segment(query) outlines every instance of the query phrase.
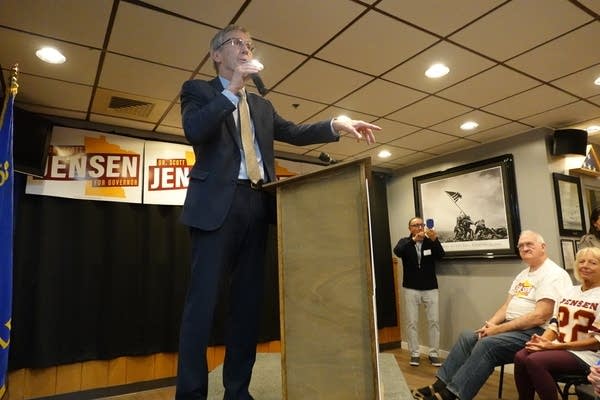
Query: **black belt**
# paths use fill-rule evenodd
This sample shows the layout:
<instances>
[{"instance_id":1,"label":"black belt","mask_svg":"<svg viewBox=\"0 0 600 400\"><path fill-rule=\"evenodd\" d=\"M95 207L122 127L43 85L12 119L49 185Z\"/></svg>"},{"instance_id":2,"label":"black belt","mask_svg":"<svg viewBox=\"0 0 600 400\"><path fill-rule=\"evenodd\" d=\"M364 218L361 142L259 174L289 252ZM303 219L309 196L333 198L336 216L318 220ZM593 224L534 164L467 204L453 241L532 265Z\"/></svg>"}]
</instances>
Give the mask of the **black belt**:
<instances>
[{"instance_id":1,"label":"black belt","mask_svg":"<svg viewBox=\"0 0 600 400\"><path fill-rule=\"evenodd\" d=\"M256 190L260 190L262 187L263 181L261 180L255 183L248 179L238 179L237 182L238 185L245 186L249 187Z\"/></svg>"}]
</instances>

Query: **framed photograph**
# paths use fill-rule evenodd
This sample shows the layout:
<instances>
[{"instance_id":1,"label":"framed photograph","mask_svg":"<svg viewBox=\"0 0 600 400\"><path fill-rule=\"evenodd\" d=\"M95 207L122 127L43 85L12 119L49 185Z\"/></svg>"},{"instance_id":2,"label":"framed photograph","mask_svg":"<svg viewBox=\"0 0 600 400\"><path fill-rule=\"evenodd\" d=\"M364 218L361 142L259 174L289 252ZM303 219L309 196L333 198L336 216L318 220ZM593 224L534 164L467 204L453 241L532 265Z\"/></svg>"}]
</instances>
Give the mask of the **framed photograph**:
<instances>
[{"instance_id":1,"label":"framed photograph","mask_svg":"<svg viewBox=\"0 0 600 400\"><path fill-rule=\"evenodd\" d=\"M565 269L569 270L573 269L574 264L575 260L575 248L576 244L573 240L561 239L561 247L563 266Z\"/></svg>"},{"instance_id":2,"label":"framed photograph","mask_svg":"<svg viewBox=\"0 0 600 400\"><path fill-rule=\"evenodd\" d=\"M580 180L579 177L571 176L558 173L553 173L554 188L559 229L560 236L582 236L585 232L585 225L583 203Z\"/></svg>"},{"instance_id":3,"label":"framed photograph","mask_svg":"<svg viewBox=\"0 0 600 400\"><path fill-rule=\"evenodd\" d=\"M520 231L518 200L516 189L513 157L510 153L500 156L413 178L416 215L426 219L433 219L438 236L446 253L446 258L480 258L517 257L518 253L516 245Z\"/></svg>"},{"instance_id":4,"label":"framed photograph","mask_svg":"<svg viewBox=\"0 0 600 400\"><path fill-rule=\"evenodd\" d=\"M599 207L600 207L600 190L593 188L586 188L585 190L586 196L586 200L589 213L591 214L593 210Z\"/></svg>"}]
</instances>

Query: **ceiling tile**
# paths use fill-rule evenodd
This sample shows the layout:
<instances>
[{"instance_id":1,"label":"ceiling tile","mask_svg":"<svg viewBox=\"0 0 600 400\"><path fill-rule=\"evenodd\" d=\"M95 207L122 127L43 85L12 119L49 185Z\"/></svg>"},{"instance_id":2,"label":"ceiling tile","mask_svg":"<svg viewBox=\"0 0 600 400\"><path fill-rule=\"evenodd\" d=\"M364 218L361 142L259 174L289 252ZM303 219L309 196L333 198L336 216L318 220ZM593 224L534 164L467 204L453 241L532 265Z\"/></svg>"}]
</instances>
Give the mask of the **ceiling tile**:
<instances>
[{"instance_id":1,"label":"ceiling tile","mask_svg":"<svg viewBox=\"0 0 600 400\"><path fill-rule=\"evenodd\" d=\"M394 162L398 162L402 164L407 166L413 164L429 159L437 155L431 153L423 152L414 152L414 153L404 156L403 156L396 160L394 160Z\"/></svg>"},{"instance_id":2,"label":"ceiling tile","mask_svg":"<svg viewBox=\"0 0 600 400\"><path fill-rule=\"evenodd\" d=\"M437 38L375 11L370 11L341 34L315 56L342 65L375 75L379 75L392 68L407 58L421 51L437 41ZM360 56L349 57L357 52L360 48Z\"/></svg>"},{"instance_id":3,"label":"ceiling tile","mask_svg":"<svg viewBox=\"0 0 600 400\"><path fill-rule=\"evenodd\" d=\"M363 152L369 149L370 146L363 141L358 141L353 138L342 136L338 142L334 142L325 144L317 149L320 151L329 152L338 154L342 154L346 156L352 156Z\"/></svg>"},{"instance_id":4,"label":"ceiling tile","mask_svg":"<svg viewBox=\"0 0 600 400\"><path fill-rule=\"evenodd\" d=\"M96 114L92 113L90 116L90 121L100 123L119 126L149 131L153 130L154 124L150 123L132 120L124 118L120 118L109 116Z\"/></svg>"},{"instance_id":5,"label":"ceiling tile","mask_svg":"<svg viewBox=\"0 0 600 400\"><path fill-rule=\"evenodd\" d=\"M298 123L307 119L323 110L326 106L320 103L317 103L273 92L270 92L267 96L267 98L273 105L280 116L290 121Z\"/></svg>"},{"instance_id":6,"label":"ceiling tile","mask_svg":"<svg viewBox=\"0 0 600 400\"><path fill-rule=\"evenodd\" d=\"M241 15L237 23L248 28L254 38L308 54L312 54L328 40L365 10L364 6L345 0L290 0L286 1L274 0L253 0Z\"/></svg>"},{"instance_id":7,"label":"ceiling tile","mask_svg":"<svg viewBox=\"0 0 600 400\"><path fill-rule=\"evenodd\" d=\"M117 13L112 31L108 48L109 51L191 71L196 67L201 59L208 51L208 44L211 38L216 34L217 30L190 21L124 2L121 2Z\"/></svg>"},{"instance_id":8,"label":"ceiling tile","mask_svg":"<svg viewBox=\"0 0 600 400\"><path fill-rule=\"evenodd\" d=\"M399 66L382 77L413 88L430 92L436 92L469 77L494 65L491 61L477 55L452 44L445 42L441 42ZM424 73L430 66L437 63L442 63L449 67L450 71L446 76L435 79L427 78Z\"/></svg>"},{"instance_id":9,"label":"ceiling tile","mask_svg":"<svg viewBox=\"0 0 600 400\"><path fill-rule=\"evenodd\" d=\"M167 100L172 100L178 96L181 86L189 77L189 73L184 71L178 70L163 66L113 54L107 54L105 60L100 79L99 86L108 89L112 89L144 96Z\"/></svg>"},{"instance_id":10,"label":"ceiling tile","mask_svg":"<svg viewBox=\"0 0 600 400\"><path fill-rule=\"evenodd\" d=\"M454 86L444 90L438 93L439 96L478 108L533 87L540 84L536 81L502 66L497 66Z\"/></svg>"},{"instance_id":11,"label":"ceiling tile","mask_svg":"<svg viewBox=\"0 0 600 400\"><path fill-rule=\"evenodd\" d=\"M543 80L548 81L567 75L595 64L600 63L600 51L593 51L598 48L598 39L600 36L600 20L590 24L529 52L509 61L508 64L527 73Z\"/></svg>"},{"instance_id":12,"label":"ceiling tile","mask_svg":"<svg viewBox=\"0 0 600 400\"><path fill-rule=\"evenodd\" d=\"M377 143L387 143L414 132L421 129L417 127L386 119L379 119L373 122L373 123L381 127L383 130L375 132L376 138Z\"/></svg>"},{"instance_id":13,"label":"ceiling tile","mask_svg":"<svg viewBox=\"0 0 600 400\"><path fill-rule=\"evenodd\" d=\"M75 111L53 108L55 107L50 107L35 105L31 105L23 103L16 101L16 105L21 108L35 113L68 118L72 119L81 120L85 120L88 112L82 111ZM20 96L17 96L17 101Z\"/></svg>"},{"instance_id":14,"label":"ceiling tile","mask_svg":"<svg viewBox=\"0 0 600 400\"><path fill-rule=\"evenodd\" d=\"M541 127L548 127L561 128L600 116L600 106L595 106L585 102L579 101L528 118L522 119L521 122L534 126Z\"/></svg>"},{"instance_id":15,"label":"ceiling tile","mask_svg":"<svg viewBox=\"0 0 600 400\"><path fill-rule=\"evenodd\" d=\"M561 91L545 85L544 84L504 100L492 104L483 108L486 111L511 119L516 120L539 113L543 111L576 101L576 98Z\"/></svg>"},{"instance_id":16,"label":"ceiling tile","mask_svg":"<svg viewBox=\"0 0 600 400\"><path fill-rule=\"evenodd\" d=\"M97 48L102 48L106 29L114 0L96 0L92 1L68 0L43 1L37 0L2 0L2 11L0 15L0 25L17 28L26 32L33 32L51 38L68 41Z\"/></svg>"},{"instance_id":17,"label":"ceiling tile","mask_svg":"<svg viewBox=\"0 0 600 400\"><path fill-rule=\"evenodd\" d=\"M352 119L365 121L366 122L370 122L378 118L369 115L347 110L345 109L334 106L329 106L313 116L307 120L302 121L306 123L311 123L331 119L335 117L342 116L346 116Z\"/></svg>"},{"instance_id":18,"label":"ceiling tile","mask_svg":"<svg viewBox=\"0 0 600 400\"><path fill-rule=\"evenodd\" d=\"M160 125L156 128L156 132L169 134L171 135L184 137L185 136L183 128L179 128L165 125Z\"/></svg>"},{"instance_id":19,"label":"ceiling tile","mask_svg":"<svg viewBox=\"0 0 600 400\"><path fill-rule=\"evenodd\" d=\"M600 15L600 3L596 0L579 0L579 4L580 3L597 14Z\"/></svg>"},{"instance_id":20,"label":"ceiling tile","mask_svg":"<svg viewBox=\"0 0 600 400\"><path fill-rule=\"evenodd\" d=\"M310 60L285 80L277 87L278 91L287 94L291 94L315 101L321 101L330 104L363 85L372 78L368 76L340 67L317 60Z\"/></svg>"},{"instance_id":21,"label":"ceiling tile","mask_svg":"<svg viewBox=\"0 0 600 400\"><path fill-rule=\"evenodd\" d=\"M600 95L598 96L594 96L587 99L588 100L600 106Z\"/></svg>"},{"instance_id":22,"label":"ceiling tile","mask_svg":"<svg viewBox=\"0 0 600 400\"><path fill-rule=\"evenodd\" d=\"M386 116L390 119L422 127L427 127L470 111L472 109L434 96L430 96L401 110Z\"/></svg>"},{"instance_id":23,"label":"ceiling tile","mask_svg":"<svg viewBox=\"0 0 600 400\"><path fill-rule=\"evenodd\" d=\"M377 160L380 162L393 162L399 160L408 155L414 153L414 150L407 149L395 146L385 144L376 147L367 149L365 154L371 156L373 160ZM385 150L390 151L391 156L387 158L381 158L378 156L379 152Z\"/></svg>"},{"instance_id":24,"label":"ceiling tile","mask_svg":"<svg viewBox=\"0 0 600 400\"><path fill-rule=\"evenodd\" d=\"M25 74L19 74L18 80L19 86L19 91L17 97L20 102L72 111L87 111L92 91L92 87L78 84L69 83L51 79L42 78Z\"/></svg>"},{"instance_id":25,"label":"ceiling tile","mask_svg":"<svg viewBox=\"0 0 600 400\"><path fill-rule=\"evenodd\" d=\"M594 82L596 79L600 79L600 64L557 80L553 81L552 84L564 89L573 94L586 98L600 93L600 85L595 85Z\"/></svg>"},{"instance_id":26,"label":"ceiling tile","mask_svg":"<svg viewBox=\"0 0 600 400\"><path fill-rule=\"evenodd\" d=\"M171 127L175 127L182 128L181 111L181 104L177 101L171 108L161 122L162 125L166 125Z\"/></svg>"},{"instance_id":27,"label":"ceiling tile","mask_svg":"<svg viewBox=\"0 0 600 400\"><path fill-rule=\"evenodd\" d=\"M414 152L413 150L405 149L388 145L369 145L371 146L366 146L359 152L349 157L345 160L353 159L370 158L372 165L377 165L381 164L385 162L389 162L393 159L398 159L405 155L410 154ZM391 152L391 156L387 158L383 158L379 157L379 153L384 150Z\"/></svg>"},{"instance_id":28,"label":"ceiling tile","mask_svg":"<svg viewBox=\"0 0 600 400\"><path fill-rule=\"evenodd\" d=\"M202 0L201 8L197 2L189 1L157 0L144 0L144 2L155 6L190 18L199 21L219 27L223 27L229 24L232 18L244 4L244 0ZM205 47L208 48L208 42Z\"/></svg>"},{"instance_id":29,"label":"ceiling tile","mask_svg":"<svg viewBox=\"0 0 600 400\"><path fill-rule=\"evenodd\" d=\"M565 33L591 20L591 16L583 12L579 8L567 1L556 2L552 7L543 7L539 1L523 0L513 0L480 19L471 25L450 37L453 41L484 54L489 54L494 60L503 61Z\"/></svg>"},{"instance_id":30,"label":"ceiling tile","mask_svg":"<svg viewBox=\"0 0 600 400\"><path fill-rule=\"evenodd\" d=\"M484 13L501 4L505 0L479 0L475 2L471 0L456 0L450 1L428 0L410 1L384 0L376 7L400 18L420 26L428 30L444 36L460 28Z\"/></svg>"},{"instance_id":31,"label":"ceiling tile","mask_svg":"<svg viewBox=\"0 0 600 400\"><path fill-rule=\"evenodd\" d=\"M465 137L479 131L481 131L505 124L511 121L482 111L476 110L430 127L430 129L441 132L451 134L455 136ZM473 130L462 130L459 126L468 121L478 122L479 126Z\"/></svg>"},{"instance_id":32,"label":"ceiling tile","mask_svg":"<svg viewBox=\"0 0 600 400\"><path fill-rule=\"evenodd\" d=\"M498 127L475 133L466 137L469 139L484 143L492 142L503 138L510 137L529 130L533 127L516 122L513 122L508 124Z\"/></svg>"},{"instance_id":33,"label":"ceiling tile","mask_svg":"<svg viewBox=\"0 0 600 400\"><path fill-rule=\"evenodd\" d=\"M438 155L447 154L458 151L474 147L480 144L475 141L460 138L437 146L435 146L427 149L428 152Z\"/></svg>"},{"instance_id":34,"label":"ceiling tile","mask_svg":"<svg viewBox=\"0 0 600 400\"><path fill-rule=\"evenodd\" d=\"M388 144L413 150L424 150L455 140L456 137L445 134L427 130L422 130L391 142Z\"/></svg>"},{"instance_id":35,"label":"ceiling tile","mask_svg":"<svg viewBox=\"0 0 600 400\"><path fill-rule=\"evenodd\" d=\"M96 74L100 51L80 46L6 29L0 27L0 65L9 68L18 63L20 72L58 79L70 82L93 85ZM60 50L67 59L66 63L58 65L44 62L35 56L35 51L44 46L52 46Z\"/></svg>"},{"instance_id":36,"label":"ceiling tile","mask_svg":"<svg viewBox=\"0 0 600 400\"><path fill-rule=\"evenodd\" d=\"M392 83L378 79L376 79L347 97L336 103L338 106L352 110L360 110L367 113L381 117L423 98L426 94Z\"/></svg>"},{"instance_id":37,"label":"ceiling tile","mask_svg":"<svg viewBox=\"0 0 600 400\"><path fill-rule=\"evenodd\" d=\"M304 154L308 152L312 149L318 146L313 145L311 146L297 146L291 145L287 143L276 141L274 143L274 147L276 151L280 151L297 154Z\"/></svg>"}]
</instances>

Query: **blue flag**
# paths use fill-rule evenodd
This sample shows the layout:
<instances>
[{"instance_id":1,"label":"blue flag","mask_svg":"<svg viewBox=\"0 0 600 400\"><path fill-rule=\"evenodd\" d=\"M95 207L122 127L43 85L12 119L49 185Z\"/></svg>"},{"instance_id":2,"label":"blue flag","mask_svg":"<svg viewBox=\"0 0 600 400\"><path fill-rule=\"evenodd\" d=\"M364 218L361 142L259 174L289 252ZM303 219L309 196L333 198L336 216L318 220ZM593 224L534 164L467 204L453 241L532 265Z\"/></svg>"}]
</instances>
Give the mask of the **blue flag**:
<instances>
[{"instance_id":1,"label":"blue flag","mask_svg":"<svg viewBox=\"0 0 600 400\"><path fill-rule=\"evenodd\" d=\"M13 249L13 191L14 184L13 161L13 115L14 95L9 92L6 99L0 123L0 398L5 394L6 387L12 311Z\"/></svg>"}]
</instances>

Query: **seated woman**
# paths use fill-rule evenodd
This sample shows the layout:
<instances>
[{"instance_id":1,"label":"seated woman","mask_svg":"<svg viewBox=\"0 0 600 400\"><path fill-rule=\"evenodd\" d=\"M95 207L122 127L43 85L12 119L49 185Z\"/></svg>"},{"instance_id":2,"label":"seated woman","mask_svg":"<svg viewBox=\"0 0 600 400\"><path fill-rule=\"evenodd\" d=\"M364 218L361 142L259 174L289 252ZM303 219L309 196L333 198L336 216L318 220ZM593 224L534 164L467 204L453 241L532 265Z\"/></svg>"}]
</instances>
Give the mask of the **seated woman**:
<instances>
[{"instance_id":1,"label":"seated woman","mask_svg":"<svg viewBox=\"0 0 600 400\"><path fill-rule=\"evenodd\" d=\"M580 240L579 244L579 248L590 247L600 247L600 206L591 212L589 226L590 226L588 234L583 235Z\"/></svg>"},{"instance_id":2,"label":"seated woman","mask_svg":"<svg viewBox=\"0 0 600 400\"><path fill-rule=\"evenodd\" d=\"M541 400L557 400L558 396L553 374L578 374L585 375L590 371L590 367L600 360L600 353L594 351L600 349L600 338L587 332L590 331L600 333L600 248L588 247L577 252L574 268L575 277L581 284L567 291L557 306L556 317L551 319L548 329L541 335L533 335L524 348L515 355L514 376L520 400L533 400L536 392Z\"/></svg>"}]
</instances>

